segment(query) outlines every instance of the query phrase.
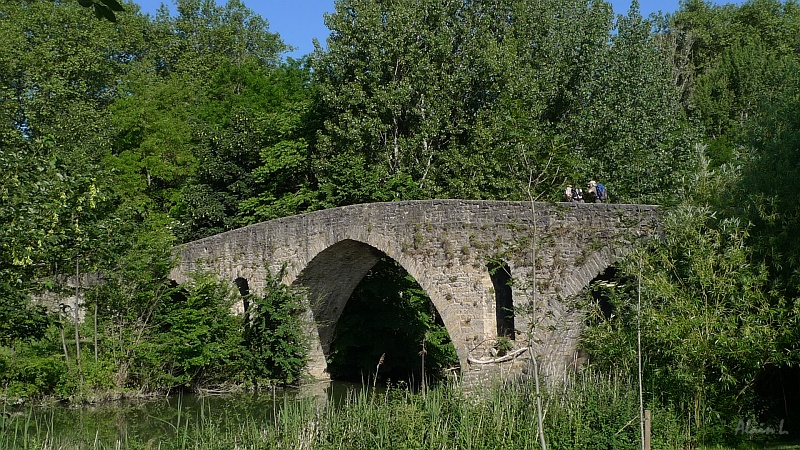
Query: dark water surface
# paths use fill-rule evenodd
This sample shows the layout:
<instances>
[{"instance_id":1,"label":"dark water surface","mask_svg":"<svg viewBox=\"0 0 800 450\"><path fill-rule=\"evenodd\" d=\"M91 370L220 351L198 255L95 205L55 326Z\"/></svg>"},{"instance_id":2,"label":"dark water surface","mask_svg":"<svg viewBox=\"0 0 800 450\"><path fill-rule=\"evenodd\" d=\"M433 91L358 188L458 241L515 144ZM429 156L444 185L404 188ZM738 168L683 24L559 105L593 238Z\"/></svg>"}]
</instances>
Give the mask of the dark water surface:
<instances>
[{"instance_id":1,"label":"dark water surface","mask_svg":"<svg viewBox=\"0 0 800 450\"><path fill-rule=\"evenodd\" d=\"M20 441L10 436L26 436L40 440L51 438L66 438L70 441L91 442L136 442L140 443L155 442L175 437L183 433L191 433L194 428L212 422L221 429L233 432L244 423L254 423L269 424L273 422L277 412L288 403L310 398L321 404L340 400L364 389L361 384L339 382L313 384L294 389L277 389L256 394L246 393L219 395L182 395L146 400L125 400L94 405L74 406L54 405L7 411L0 421L5 421L4 432L11 441Z\"/></svg>"}]
</instances>

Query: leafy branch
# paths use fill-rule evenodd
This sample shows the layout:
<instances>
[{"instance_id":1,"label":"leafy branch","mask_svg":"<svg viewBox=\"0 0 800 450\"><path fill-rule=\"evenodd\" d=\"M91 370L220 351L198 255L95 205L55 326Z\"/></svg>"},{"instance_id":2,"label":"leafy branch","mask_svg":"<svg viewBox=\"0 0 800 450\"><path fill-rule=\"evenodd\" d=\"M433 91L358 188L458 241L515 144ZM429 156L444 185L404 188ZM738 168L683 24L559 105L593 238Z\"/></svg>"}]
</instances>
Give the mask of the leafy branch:
<instances>
[{"instance_id":1,"label":"leafy branch","mask_svg":"<svg viewBox=\"0 0 800 450\"><path fill-rule=\"evenodd\" d=\"M77 0L80 5L86 8L93 8L96 19L104 19L114 23L117 21L115 12L122 12L126 10L115 0Z\"/></svg>"}]
</instances>

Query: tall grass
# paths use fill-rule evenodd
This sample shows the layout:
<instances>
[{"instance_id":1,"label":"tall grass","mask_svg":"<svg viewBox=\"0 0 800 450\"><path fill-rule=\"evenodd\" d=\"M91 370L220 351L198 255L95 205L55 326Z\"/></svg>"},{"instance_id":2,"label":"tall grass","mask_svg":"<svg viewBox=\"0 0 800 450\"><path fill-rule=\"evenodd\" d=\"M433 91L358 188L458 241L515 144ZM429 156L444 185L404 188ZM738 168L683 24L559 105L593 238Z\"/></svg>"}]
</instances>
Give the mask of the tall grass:
<instances>
[{"instance_id":1,"label":"tall grass","mask_svg":"<svg viewBox=\"0 0 800 450\"><path fill-rule=\"evenodd\" d=\"M380 393L368 388L352 391L344 398L335 402L309 398L285 398L280 408L242 417L229 412L205 409L198 415L178 414L173 430L162 439L132 435L114 436L84 427L81 433L54 433L52 424L45 419L31 420L31 415L4 417L0 423L0 450L24 448L51 449L116 449L120 448L205 449L453 449L519 450L539 448L533 387L531 383L521 382L511 386L496 386L466 393L457 386L439 386L421 394L394 387ZM628 379L590 372L574 375L567 385L544 393L545 433L550 449L638 448L638 398L635 386ZM668 410L655 410L653 449L682 448L686 445L680 423Z\"/></svg>"}]
</instances>

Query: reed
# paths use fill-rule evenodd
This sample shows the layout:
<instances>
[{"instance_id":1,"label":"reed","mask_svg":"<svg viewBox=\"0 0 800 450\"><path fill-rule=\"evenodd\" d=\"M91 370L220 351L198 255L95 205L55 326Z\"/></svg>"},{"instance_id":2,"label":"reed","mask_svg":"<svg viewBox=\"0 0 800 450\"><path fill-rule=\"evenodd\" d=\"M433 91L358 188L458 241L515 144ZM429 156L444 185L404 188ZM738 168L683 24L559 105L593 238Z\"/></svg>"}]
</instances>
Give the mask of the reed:
<instances>
[{"instance_id":1,"label":"reed","mask_svg":"<svg viewBox=\"0 0 800 450\"><path fill-rule=\"evenodd\" d=\"M145 438L133 435L111 437L106 433L84 427L81 434L54 434L52 419L32 419L31 415L4 416L0 425L0 449L139 449L293 449L465 449L469 450L536 449L540 447L536 417L533 385L521 382L513 385L487 387L466 393L457 385L442 385L429 389L424 393L415 393L403 388L391 388L379 392L368 386L351 391L342 400L334 401L312 397L285 398L274 410L270 407L264 413L245 416L204 407L199 414L188 414L178 411L162 439ZM587 371L576 375L560 388L545 391L543 398L545 436L549 449L638 448L638 394L631 380L615 375ZM656 409L653 442L655 449L686 448L680 421L668 409Z\"/></svg>"}]
</instances>

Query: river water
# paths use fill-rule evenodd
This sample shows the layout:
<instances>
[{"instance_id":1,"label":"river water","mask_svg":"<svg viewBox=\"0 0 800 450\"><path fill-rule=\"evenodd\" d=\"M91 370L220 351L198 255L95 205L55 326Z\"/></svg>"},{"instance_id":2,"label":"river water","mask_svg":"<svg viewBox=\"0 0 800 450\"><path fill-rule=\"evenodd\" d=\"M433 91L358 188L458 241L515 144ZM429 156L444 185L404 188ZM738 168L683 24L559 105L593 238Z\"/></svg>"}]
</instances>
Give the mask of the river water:
<instances>
[{"instance_id":1,"label":"river water","mask_svg":"<svg viewBox=\"0 0 800 450\"><path fill-rule=\"evenodd\" d=\"M276 414L286 403L310 397L321 404L333 400L337 401L364 389L361 384L338 382L308 384L298 389L277 389L256 394L246 393L219 395L181 395L145 400L123 400L95 405L73 406L55 405L5 411L0 420L5 436L0 438L0 449L17 447L2 444L4 439L8 442L43 441L54 438L71 442L155 442L174 437L211 420L223 427L235 427L244 421L272 422Z\"/></svg>"}]
</instances>

